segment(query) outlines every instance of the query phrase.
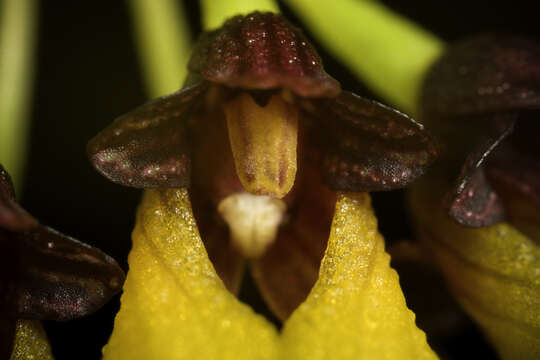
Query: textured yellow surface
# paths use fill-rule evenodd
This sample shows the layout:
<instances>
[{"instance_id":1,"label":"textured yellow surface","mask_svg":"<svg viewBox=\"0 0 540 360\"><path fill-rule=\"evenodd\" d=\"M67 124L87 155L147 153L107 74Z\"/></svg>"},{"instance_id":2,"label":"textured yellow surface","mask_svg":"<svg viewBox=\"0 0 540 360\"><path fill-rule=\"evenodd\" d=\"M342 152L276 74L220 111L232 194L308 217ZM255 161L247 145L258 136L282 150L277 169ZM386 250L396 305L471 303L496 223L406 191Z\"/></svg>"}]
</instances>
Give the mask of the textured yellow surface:
<instances>
[{"instance_id":1,"label":"textured yellow surface","mask_svg":"<svg viewBox=\"0 0 540 360\"><path fill-rule=\"evenodd\" d=\"M295 311L284 327L282 338L286 352L283 359L397 359L437 359L427 344L425 334L415 326L415 316L407 307L398 282L398 275L389 265L390 257L385 251L383 238L377 231L377 221L371 208L369 195L364 194L339 195L326 254L322 261L319 278L306 301Z\"/></svg>"},{"instance_id":2,"label":"textured yellow surface","mask_svg":"<svg viewBox=\"0 0 540 360\"><path fill-rule=\"evenodd\" d=\"M437 188L425 185L416 187L412 193L411 201L420 235L433 251L436 259L460 302L482 327L485 334L495 347L503 359L540 359L540 248L530 239L526 237L510 225L505 223L480 229L465 228L455 223L443 213L442 208L436 201Z\"/></svg>"},{"instance_id":3,"label":"textured yellow surface","mask_svg":"<svg viewBox=\"0 0 540 360\"><path fill-rule=\"evenodd\" d=\"M164 359L168 360L183 359L239 359L275 359L278 351L278 336L275 328L228 292L217 275L208 258L194 221L186 189L147 190L137 214L137 224L133 234L133 247L129 257L130 268L121 300L121 309L115 321L115 329L108 345L103 349L104 359Z\"/></svg>"},{"instance_id":4,"label":"textured yellow surface","mask_svg":"<svg viewBox=\"0 0 540 360\"><path fill-rule=\"evenodd\" d=\"M115 321L115 328L109 343L104 349L104 359L226 359L330 359L334 360L357 359L436 359L435 355L428 347L424 333L416 328L413 313L407 309L398 281L398 275L389 267L389 257L384 250L384 241L377 231L377 224L367 194L340 195L337 205L327 252L322 264L320 278L305 303L293 314L280 336L270 323L257 315L227 292L210 263L196 228L186 190L148 190L138 211L137 225L133 235L133 249L129 257L130 269L122 298L122 307Z\"/></svg>"},{"instance_id":5,"label":"textured yellow surface","mask_svg":"<svg viewBox=\"0 0 540 360\"><path fill-rule=\"evenodd\" d=\"M46 335L39 321L31 320L18 320L16 324L16 333L14 345L10 360L52 360L53 358Z\"/></svg>"}]
</instances>

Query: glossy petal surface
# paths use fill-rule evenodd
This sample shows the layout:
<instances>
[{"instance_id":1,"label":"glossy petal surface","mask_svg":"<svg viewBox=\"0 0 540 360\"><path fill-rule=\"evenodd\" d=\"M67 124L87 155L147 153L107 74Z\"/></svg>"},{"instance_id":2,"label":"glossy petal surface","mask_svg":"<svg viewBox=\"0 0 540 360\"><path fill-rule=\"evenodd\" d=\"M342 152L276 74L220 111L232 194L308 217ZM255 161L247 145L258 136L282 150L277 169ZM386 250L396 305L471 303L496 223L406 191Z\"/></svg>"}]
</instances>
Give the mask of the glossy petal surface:
<instances>
[{"instance_id":1,"label":"glossy petal surface","mask_svg":"<svg viewBox=\"0 0 540 360\"><path fill-rule=\"evenodd\" d=\"M253 89L287 88L304 97L317 97L336 96L340 90L340 84L324 71L320 57L301 31L278 14L254 12L245 16L237 16L226 21L222 27L217 30L205 33L200 37L189 64L189 69L209 81L236 88Z\"/></svg>"},{"instance_id":2,"label":"glossy petal surface","mask_svg":"<svg viewBox=\"0 0 540 360\"><path fill-rule=\"evenodd\" d=\"M3 249L12 250L7 252L9 258L2 260L11 264L11 276L7 284L9 290L8 305L19 318L43 319L64 321L90 314L98 309L120 290L124 279L123 272L113 259L97 249L43 226L39 227L32 231L21 235L17 234L1 239Z\"/></svg>"},{"instance_id":3,"label":"glossy petal surface","mask_svg":"<svg viewBox=\"0 0 540 360\"><path fill-rule=\"evenodd\" d=\"M389 190L404 187L423 175L427 167L433 162L437 155L435 143L420 124L402 113L376 102L362 98L352 93L343 91L337 98L310 102L304 101L304 108L314 119L312 127L314 141L321 146L325 153L322 165L323 177L326 183L335 190L354 191L374 191Z\"/></svg>"},{"instance_id":4,"label":"glossy petal surface","mask_svg":"<svg viewBox=\"0 0 540 360\"><path fill-rule=\"evenodd\" d=\"M159 98L128 113L121 116L89 142L87 150L91 162L98 171L110 180L122 185L142 188L161 187L180 187L185 186L189 183L190 173L190 150L187 126L190 119L191 110L196 106L207 87L207 83L198 83L173 94Z\"/></svg>"},{"instance_id":5,"label":"glossy petal surface","mask_svg":"<svg viewBox=\"0 0 540 360\"><path fill-rule=\"evenodd\" d=\"M502 359L538 359L540 355L540 249L534 241L526 237L509 224L505 223L478 229L466 228L457 224L445 215L437 200L442 188L440 184L423 182L414 187L411 200L415 220L421 239L426 242L432 251L459 302L483 329L488 339L498 351Z\"/></svg>"}]
</instances>

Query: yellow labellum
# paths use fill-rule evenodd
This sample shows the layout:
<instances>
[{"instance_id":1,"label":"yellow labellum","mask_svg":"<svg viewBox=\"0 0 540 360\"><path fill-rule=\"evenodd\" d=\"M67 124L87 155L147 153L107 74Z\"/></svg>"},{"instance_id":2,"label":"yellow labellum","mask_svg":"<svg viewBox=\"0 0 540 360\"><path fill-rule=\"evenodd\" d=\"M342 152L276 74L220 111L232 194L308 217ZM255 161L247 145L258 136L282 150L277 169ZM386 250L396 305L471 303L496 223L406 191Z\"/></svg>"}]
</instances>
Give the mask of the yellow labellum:
<instances>
[{"instance_id":1,"label":"yellow labellum","mask_svg":"<svg viewBox=\"0 0 540 360\"><path fill-rule=\"evenodd\" d=\"M239 302L225 287L212 266L200 237L194 220L186 189L147 190L137 214L137 223L133 235L133 247L128 259L130 268L121 300L121 309L116 318L114 331L108 344L103 350L104 359L146 360L151 359L175 360L180 359L239 359L276 359L278 352L278 337L276 329L262 317L257 315L247 306Z\"/></svg>"},{"instance_id":2,"label":"yellow labellum","mask_svg":"<svg viewBox=\"0 0 540 360\"><path fill-rule=\"evenodd\" d=\"M397 274L389 265L390 257L385 251L383 238L377 231L377 220L372 210L369 194L339 194L326 253L322 261L319 278L307 299L293 314L286 324L282 336L282 340L286 351L284 359L374 359L438 359L427 344L425 334L415 326L415 315L406 306L405 300L400 288Z\"/></svg>"},{"instance_id":3,"label":"yellow labellum","mask_svg":"<svg viewBox=\"0 0 540 360\"><path fill-rule=\"evenodd\" d=\"M9 360L26 360L30 359L49 360L53 360L53 358L46 334L42 327L41 322L36 320L17 320L16 327L16 334L12 354Z\"/></svg>"},{"instance_id":4,"label":"yellow labellum","mask_svg":"<svg viewBox=\"0 0 540 360\"><path fill-rule=\"evenodd\" d=\"M483 228L473 229L458 225L444 213L435 195L441 191L436 184L426 182L415 187L411 197L411 202L416 223L421 237L433 252L438 263L462 306L467 310L480 325L503 359L540 359L540 247L509 224L505 223Z\"/></svg>"},{"instance_id":5,"label":"yellow labellum","mask_svg":"<svg viewBox=\"0 0 540 360\"><path fill-rule=\"evenodd\" d=\"M237 173L242 184L247 191L256 195L266 195L281 198L287 194L294 184L297 166L296 152L297 144L298 112L296 107L288 103L279 95L272 96L266 106L262 107L257 104L249 94L244 93L225 104L224 108L226 116L230 142Z\"/></svg>"},{"instance_id":6,"label":"yellow labellum","mask_svg":"<svg viewBox=\"0 0 540 360\"><path fill-rule=\"evenodd\" d=\"M426 343L425 334L414 325L414 315L407 307L399 286L397 274L389 267L389 257L384 250L384 241L377 231L377 224L367 194L344 194L339 196L327 251L321 266L319 279L305 303L300 306L287 322L280 336L274 326L240 302L227 291L211 265L196 227L186 189L168 190L147 190L138 212L137 223L133 236L133 249L129 257L130 268L121 302L122 307L115 321L115 328L109 343L104 349L104 359L218 359L222 360L285 359L416 359L437 359Z\"/></svg>"}]
</instances>

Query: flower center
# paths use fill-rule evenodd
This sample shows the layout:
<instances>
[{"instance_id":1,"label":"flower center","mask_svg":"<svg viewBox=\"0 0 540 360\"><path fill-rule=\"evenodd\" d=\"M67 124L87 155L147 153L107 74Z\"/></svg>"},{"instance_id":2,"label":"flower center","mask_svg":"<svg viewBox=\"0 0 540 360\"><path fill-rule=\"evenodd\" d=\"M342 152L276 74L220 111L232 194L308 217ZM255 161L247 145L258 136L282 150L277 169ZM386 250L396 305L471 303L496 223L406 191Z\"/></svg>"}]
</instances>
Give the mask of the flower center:
<instances>
[{"instance_id":1,"label":"flower center","mask_svg":"<svg viewBox=\"0 0 540 360\"><path fill-rule=\"evenodd\" d=\"M218 211L229 226L232 241L242 252L246 257L255 258L261 256L269 245L275 240L278 228L282 221L287 208L286 204L282 200L273 198L268 196L254 195L247 193L236 193L227 197L219 203Z\"/></svg>"}]
</instances>

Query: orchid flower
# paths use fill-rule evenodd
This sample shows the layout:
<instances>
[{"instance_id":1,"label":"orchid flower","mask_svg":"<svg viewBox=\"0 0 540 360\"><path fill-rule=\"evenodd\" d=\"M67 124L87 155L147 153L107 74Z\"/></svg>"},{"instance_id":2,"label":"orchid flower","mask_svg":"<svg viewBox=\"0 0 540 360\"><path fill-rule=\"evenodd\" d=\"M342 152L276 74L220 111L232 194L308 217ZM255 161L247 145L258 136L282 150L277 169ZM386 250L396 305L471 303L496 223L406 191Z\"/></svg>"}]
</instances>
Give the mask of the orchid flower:
<instances>
[{"instance_id":1,"label":"orchid flower","mask_svg":"<svg viewBox=\"0 0 540 360\"><path fill-rule=\"evenodd\" d=\"M286 358L434 358L424 335L414 324L414 299L408 297L406 305L377 226L368 195L338 189L352 185L341 176L322 176L332 165L318 166L337 142L326 141L324 129L333 137L341 136L339 126L330 126L313 111L313 104L332 114L336 108L328 105L348 93L340 88L338 97L305 97L283 86L265 90L241 89L190 76L175 99L206 87L190 107L188 125L170 118L161 123L153 145L169 149L179 138L158 141L171 128L188 133L186 146L156 157L160 160L175 158L174 151L186 154L177 170L190 169L190 175L172 177L186 182L184 187L161 187L168 182L152 164L140 164L152 153L129 157L152 143L137 143L136 129L127 127L123 135L133 147L131 152L111 146L110 159L101 151L112 143L96 140L93 155L100 172L120 183L129 179L145 182L157 180L156 188L146 190L137 214L129 276L112 337L104 350L105 358L217 358L221 359ZM528 85L522 88L534 101L534 60L519 73L503 72L508 84L492 71L497 66L484 50L508 61L507 49L512 47L515 61L537 45L514 36L494 50L490 35L476 39L448 45L405 18L388 11L381 2L350 0L283 0L290 12L296 15L319 44L383 100L422 121L443 142L442 155L434 168L410 191L411 211L421 242L429 252L412 244L415 264L437 263L456 298L479 326L502 358L538 359L538 227L534 175L534 108L486 108L479 112L453 112L467 104L454 94L468 93L478 97L504 107L506 94L519 94L519 75ZM15 5L0 11L0 155L15 179L21 179L25 149L25 115L31 81L32 37L32 0L1 0L1 4ZM188 72L188 56L192 49L187 22L177 20L179 2L166 0L130 0L140 57L151 98L177 91ZM298 126L272 127L296 132L296 152L287 152L286 181L277 184L260 176L250 182L247 154L259 159L271 145L263 143L258 151L245 151L242 133L239 108L248 108L247 114L284 114L283 109L295 108ZM2 350L13 347L12 358L50 358L50 349L39 320L14 320L14 310L0 312ZM200 0L204 30L216 31L226 19L256 11L279 13L279 6L271 0ZM281 327L256 314L249 304L236 299L244 272L250 271L265 301L280 320ZM363 112L370 103L378 114L392 114L401 125L413 127L421 139L426 131L408 116L350 94ZM438 314L429 319L446 319L441 305L429 297L434 284L423 279L415 281L421 295ZM454 201L471 193L485 194L483 199L497 199L493 218L478 210L484 201ZM219 190L232 188L249 194L223 203ZM253 235L239 219L249 219L249 225L262 218L272 218L250 229L266 229ZM436 351L438 333L418 321ZM455 50L468 47L466 68L449 60L464 57ZM408 250L390 248L394 267ZM10 283L9 270L2 272L0 287ZM120 118L137 123L137 110ZM204 57L191 65L200 75ZM161 108L165 99L157 99L158 110L170 115L170 109ZM349 163L348 150L335 152ZM225 162L218 150L229 147ZM210 175L224 171L226 176L218 180ZM441 104L452 114L451 118L439 110ZM472 75L486 74L479 84ZM200 121L220 126L204 128ZM454 70L441 74L441 65ZM462 190L472 183L474 192ZM120 104L122 96L110 98ZM500 123L513 126L490 127ZM358 135L346 132L349 139ZM12 17L14 8L20 17Z\"/></svg>"},{"instance_id":2,"label":"orchid flower","mask_svg":"<svg viewBox=\"0 0 540 360\"><path fill-rule=\"evenodd\" d=\"M0 242L2 246L0 276L0 336L0 357L15 359L24 359L34 356L43 359L53 359L39 320L51 320L64 321L88 315L96 311L121 289L124 279L124 273L113 259L99 250L60 233L41 224L14 201L14 190L10 177L0 164Z\"/></svg>"},{"instance_id":3,"label":"orchid flower","mask_svg":"<svg viewBox=\"0 0 540 360\"><path fill-rule=\"evenodd\" d=\"M103 352L105 358L221 359L286 358L345 358L366 356L372 358L436 358L405 304L374 219L368 195L354 192L389 190L407 185L423 174L438 152L423 126L398 111L340 89L339 83L324 72L318 55L303 33L274 12L254 12L230 18L218 29L202 34L193 50L185 87L172 95L159 98L124 115L90 141L87 151L94 168L111 180L126 186L149 188L139 209L128 277L112 337ZM249 259L250 268L265 300L284 324L281 334L266 320L258 316L232 296L238 289L245 259Z\"/></svg>"},{"instance_id":4,"label":"orchid flower","mask_svg":"<svg viewBox=\"0 0 540 360\"><path fill-rule=\"evenodd\" d=\"M433 128L445 146L441 162L429 181L416 188L412 198L420 233L447 277L460 302L484 330L486 335L504 359L519 358L534 359L540 357L540 343L538 335L540 330L540 251L538 244L540 237L540 160L534 137L539 128L537 118L540 105L538 90L540 83L540 44L515 36L499 34L478 36L453 44L432 67L425 80L421 105L422 119ZM443 214L443 209L451 216L455 223ZM475 231L464 226L481 228Z\"/></svg>"}]
</instances>

